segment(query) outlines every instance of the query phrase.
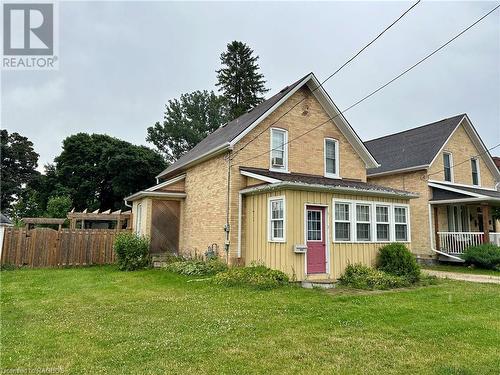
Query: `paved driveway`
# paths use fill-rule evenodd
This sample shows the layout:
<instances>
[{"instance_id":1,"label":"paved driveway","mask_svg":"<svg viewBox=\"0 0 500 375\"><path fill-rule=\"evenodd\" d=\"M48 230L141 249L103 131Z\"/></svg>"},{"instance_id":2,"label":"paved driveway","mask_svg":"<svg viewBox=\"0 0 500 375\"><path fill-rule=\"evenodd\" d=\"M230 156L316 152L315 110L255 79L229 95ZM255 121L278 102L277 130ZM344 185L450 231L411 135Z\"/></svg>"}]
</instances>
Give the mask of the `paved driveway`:
<instances>
[{"instance_id":1,"label":"paved driveway","mask_svg":"<svg viewBox=\"0 0 500 375\"><path fill-rule=\"evenodd\" d=\"M487 283L500 284L500 276L483 275L471 274L452 272L429 270L424 269L422 271L428 274L441 278L447 278L449 279L465 281L481 283Z\"/></svg>"}]
</instances>

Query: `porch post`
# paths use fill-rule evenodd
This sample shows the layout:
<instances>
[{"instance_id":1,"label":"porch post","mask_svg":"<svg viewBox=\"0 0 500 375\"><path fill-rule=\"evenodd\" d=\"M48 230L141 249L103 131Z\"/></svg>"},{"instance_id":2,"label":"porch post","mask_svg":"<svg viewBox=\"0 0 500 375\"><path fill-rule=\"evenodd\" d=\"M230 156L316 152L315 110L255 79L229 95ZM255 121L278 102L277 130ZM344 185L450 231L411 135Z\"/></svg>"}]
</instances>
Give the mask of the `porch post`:
<instances>
[{"instance_id":1,"label":"porch post","mask_svg":"<svg viewBox=\"0 0 500 375\"><path fill-rule=\"evenodd\" d=\"M483 226L484 234L483 243L488 243L490 242L489 237L489 205L487 204L481 204L481 210L482 214Z\"/></svg>"},{"instance_id":2,"label":"porch post","mask_svg":"<svg viewBox=\"0 0 500 375\"><path fill-rule=\"evenodd\" d=\"M435 240L436 250L440 250L440 241L438 233L439 229L438 228L438 206L435 205L433 208L434 212L434 232Z\"/></svg>"}]
</instances>

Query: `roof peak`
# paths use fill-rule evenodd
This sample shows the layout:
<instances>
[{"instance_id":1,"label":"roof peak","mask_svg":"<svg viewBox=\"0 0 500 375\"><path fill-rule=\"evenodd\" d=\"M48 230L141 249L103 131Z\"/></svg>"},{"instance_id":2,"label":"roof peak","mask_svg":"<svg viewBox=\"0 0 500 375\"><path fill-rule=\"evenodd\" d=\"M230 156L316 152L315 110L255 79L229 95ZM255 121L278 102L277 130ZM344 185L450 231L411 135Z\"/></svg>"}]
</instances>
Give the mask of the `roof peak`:
<instances>
[{"instance_id":1,"label":"roof peak","mask_svg":"<svg viewBox=\"0 0 500 375\"><path fill-rule=\"evenodd\" d=\"M397 135L423 128L428 126L437 125L438 123L446 121L451 119L460 117L461 118L468 115L466 113L462 113L457 115L444 118L441 119L436 121L408 129L393 133L382 136L365 141L365 143L366 143Z\"/></svg>"}]
</instances>

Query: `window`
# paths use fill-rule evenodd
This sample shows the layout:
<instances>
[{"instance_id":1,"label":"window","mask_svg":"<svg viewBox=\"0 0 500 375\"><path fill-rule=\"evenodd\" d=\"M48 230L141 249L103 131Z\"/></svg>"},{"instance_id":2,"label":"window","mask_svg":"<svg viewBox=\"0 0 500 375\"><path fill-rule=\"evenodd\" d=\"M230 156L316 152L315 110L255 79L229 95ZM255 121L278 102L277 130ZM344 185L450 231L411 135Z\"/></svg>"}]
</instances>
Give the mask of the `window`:
<instances>
[{"instance_id":1,"label":"window","mask_svg":"<svg viewBox=\"0 0 500 375\"><path fill-rule=\"evenodd\" d=\"M275 198L269 198L269 241L274 242L284 242L285 238L285 206L284 197L279 197Z\"/></svg>"},{"instance_id":2,"label":"window","mask_svg":"<svg viewBox=\"0 0 500 375\"><path fill-rule=\"evenodd\" d=\"M322 212L318 210L307 210L307 241L322 241Z\"/></svg>"},{"instance_id":3,"label":"window","mask_svg":"<svg viewBox=\"0 0 500 375\"><path fill-rule=\"evenodd\" d=\"M475 185L480 185L479 166L479 160L475 158L474 157L471 161L472 180L472 184Z\"/></svg>"},{"instance_id":4,"label":"window","mask_svg":"<svg viewBox=\"0 0 500 375\"><path fill-rule=\"evenodd\" d=\"M390 241L390 231L389 210L389 206L380 206L376 205L376 231L377 241Z\"/></svg>"},{"instance_id":5,"label":"window","mask_svg":"<svg viewBox=\"0 0 500 375\"><path fill-rule=\"evenodd\" d=\"M370 205L366 204L356 204L356 237L357 241L370 241L371 237L370 210Z\"/></svg>"},{"instance_id":6,"label":"window","mask_svg":"<svg viewBox=\"0 0 500 375\"><path fill-rule=\"evenodd\" d=\"M335 219L334 225L335 235L334 237L336 241L351 241L351 232L350 213L351 203L335 203Z\"/></svg>"},{"instance_id":7,"label":"window","mask_svg":"<svg viewBox=\"0 0 500 375\"><path fill-rule=\"evenodd\" d=\"M140 202L137 206L136 219L136 226L135 231L137 235L140 235L141 231L142 213L142 205Z\"/></svg>"},{"instance_id":8,"label":"window","mask_svg":"<svg viewBox=\"0 0 500 375\"><path fill-rule=\"evenodd\" d=\"M453 167L452 162L453 164L452 154L450 153L443 153L444 176L445 181L453 182Z\"/></svg>"},{"instance_id":9,"label":"window","mask_svg":"<svg viewBox=\"0 0 500 375\"><path fill-rule=\"evenodd\" d=\"M325 177L338 178L339 176L339 160L338 153L339 155L338 141L329 138L325 138L324 147L324 159L325 173Z\"/></svg>"},{"instance_id":10,"label":"window","mask_svg":"<svg viewBox=\"0 0 500 375\"><path fill-rule=\"evenodd\" d=\"M398 207L394 207L394 211L395 233L395 237L396 241L408 241L408 234L407 211L407 207L400 207L396 206Z\"/></svg>"},{"instance_id":11,"label":"window","mask_svg":"<svg viewBox=\"0 0 500 375\"><path fill-rule=\"evenodd\" d=\"M287 171L288 153L288 148L287 144L288 140L288 132L285 130L273 128L271 130L271 140L270 144L271 146L270 159L271 170L280 171Z\"/></svg>"}]
</instances>

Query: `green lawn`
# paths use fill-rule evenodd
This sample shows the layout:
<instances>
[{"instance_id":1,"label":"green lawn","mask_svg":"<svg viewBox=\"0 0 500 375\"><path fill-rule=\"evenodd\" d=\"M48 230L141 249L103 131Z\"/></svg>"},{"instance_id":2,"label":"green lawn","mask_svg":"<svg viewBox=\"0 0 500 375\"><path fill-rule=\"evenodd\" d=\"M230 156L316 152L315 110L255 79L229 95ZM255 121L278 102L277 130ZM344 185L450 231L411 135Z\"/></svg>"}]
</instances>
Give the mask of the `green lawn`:
<instances>
[{"instance_id":1,"label":"green lawn","mask_svg":"<svg viewBox=\"0 0 500 375\"><path fill-rule=\"evenodd\" d=\"M445 374L498 374L500 369L500 286L447 281L429 287L380 293L347 294L291 287L270 291L220 287L155 270L125 273L110 267L50 270L22 270L1 272L1 359L0 374L5 368L28 369L61 368L65 373L84 374L157 374L238 373Z\"/></svg>"},{"instance_id":2,"label":"green lawn","mask_svg":"<svg viewBox=\"0 0 500 375\"><path fill-rule=\"evenodd\" d=\"M484 269L476 268L469 268L463 265L449 265L439 264L441 265L425 266L422 268L426 269L439 271L452 272L483 275L500 276L500 271Z\"/></svg>"}]
</instances>

